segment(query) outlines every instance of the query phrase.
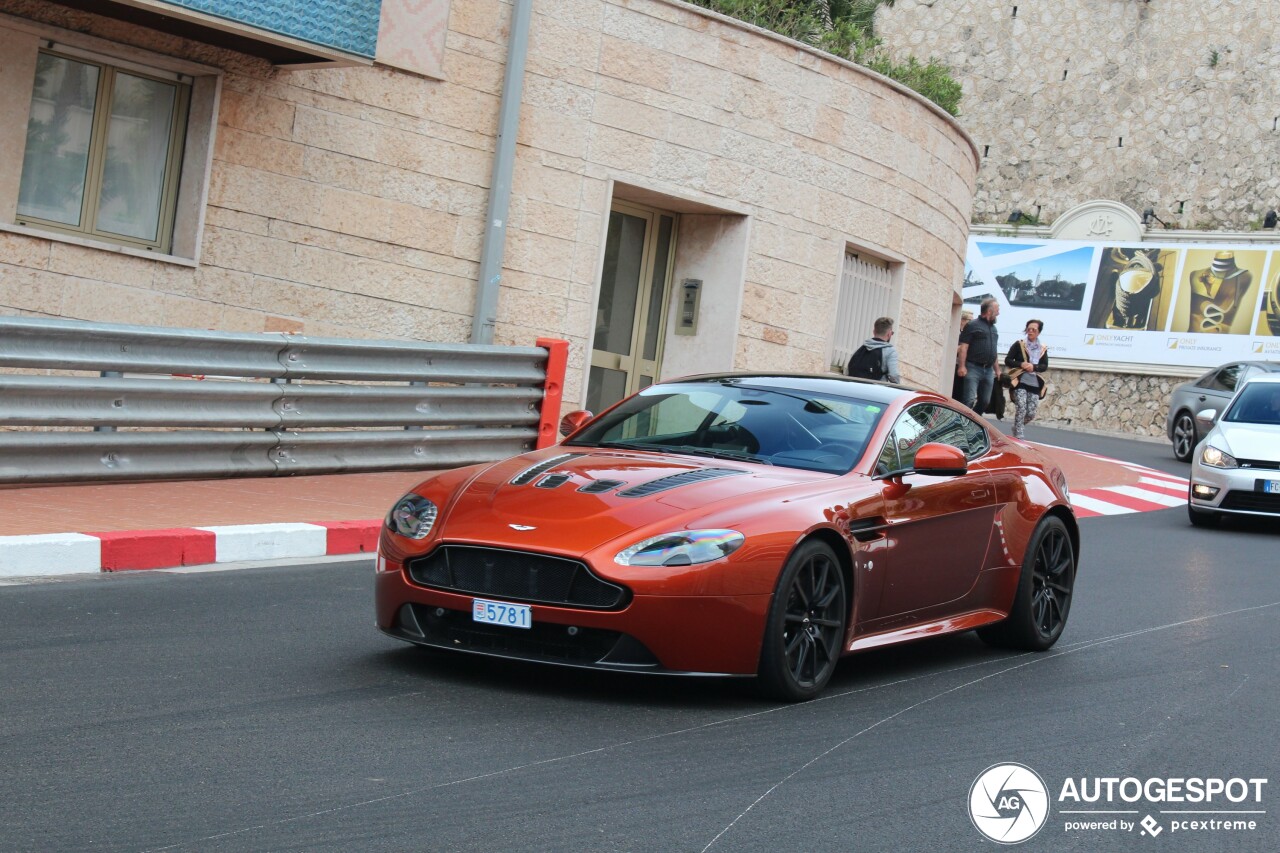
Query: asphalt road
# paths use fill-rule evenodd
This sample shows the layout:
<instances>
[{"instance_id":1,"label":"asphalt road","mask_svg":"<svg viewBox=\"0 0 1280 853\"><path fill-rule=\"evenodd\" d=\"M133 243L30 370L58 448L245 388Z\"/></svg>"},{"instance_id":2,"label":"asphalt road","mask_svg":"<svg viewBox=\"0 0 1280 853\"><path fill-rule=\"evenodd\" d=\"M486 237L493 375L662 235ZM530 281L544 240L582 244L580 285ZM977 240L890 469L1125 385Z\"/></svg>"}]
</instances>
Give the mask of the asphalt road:
<instances>
[{"instance_id":1,"label":"asphalt road","mask_svg":"<svg viewBox=\"0 0 1280 853\"><path fill-rule=\"evenodd\" d=\"M1046 655L994 652L969 634L848 658L822 700L790 707L761 702L742 682L610 676L428 653L385 638L373 628L368 564L246 570L201 574L136 573L0 586L0 851L809 850L813 851L992 850L968 817L969 787L990 764L1019 761L1046 781L1054 807L1042 830L1019 850L1280 850L1280 564L1280 529L1258 524L1199 531L1178 509L1084 520L1081 565L1071 619L1061 643ZM1074 808L1130 811L1093 820L1159 818L1159 838L1118 830L1064 830L1074 804L1057 801L1066 778L1265 778L1261 804L1075 803ZM1186 474L1163 445L1034 429L1031 437ZM1258 811L1255 831L1174 831L1169 821L1217 817L1161 813L1208 808Z\"/></svg>"}]
</instances>

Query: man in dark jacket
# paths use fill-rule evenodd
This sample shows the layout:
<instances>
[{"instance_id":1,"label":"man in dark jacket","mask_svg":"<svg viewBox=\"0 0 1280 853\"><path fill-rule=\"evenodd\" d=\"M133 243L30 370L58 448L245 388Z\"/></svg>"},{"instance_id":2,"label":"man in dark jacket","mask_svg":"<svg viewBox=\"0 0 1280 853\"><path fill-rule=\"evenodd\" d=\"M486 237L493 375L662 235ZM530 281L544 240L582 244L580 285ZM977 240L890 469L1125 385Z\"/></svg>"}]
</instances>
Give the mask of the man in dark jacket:
<instances>
[{"instance_id":1,"label":"man in dark jacket","mask_svg":"<svg viewBox=\"0 0 1280 853\"><path fill-rule=\"evenodd\" d=\"M964 403L977 411L984 411L988 407L992 390L999 376L998 335L995 325L1000 305L994 297L988 297L981 302L979 316L967 324L960 336L957 373L964 381Z\"/></svg>"},{"instance_id":2,"label":"man in dark jacket","mask_svg":"<svg viewBox=\"0 0 1280 853\"><path fill-rule=\"evenodd\" d=\"M894 331L892 317L881 317L876 320L873 327L873 337L866 340L850 359L846 369L847 375L898 384L900 380L898 352L891 342Z\"/></svg>"}]
</instances>

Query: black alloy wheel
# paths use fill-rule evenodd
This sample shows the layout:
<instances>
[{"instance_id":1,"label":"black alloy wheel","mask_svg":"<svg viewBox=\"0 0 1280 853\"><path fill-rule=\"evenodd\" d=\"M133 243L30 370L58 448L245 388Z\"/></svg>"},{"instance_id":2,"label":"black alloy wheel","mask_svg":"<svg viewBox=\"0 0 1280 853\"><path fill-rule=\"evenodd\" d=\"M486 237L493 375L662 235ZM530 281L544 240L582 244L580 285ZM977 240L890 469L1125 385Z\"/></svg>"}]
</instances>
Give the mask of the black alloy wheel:
<instances>
[{"instance_id":1,"label":"black alloy wheel","mask_svg":"<svg viewBox=\"0 0 1280 853\"><path fill-rule=\"evenodd\" d=\"M1071 605L1076 571L1076 557L1070 535L1063 521L1054 515L1041 519L1028 548L1009 617L999 623L978 629L979 636L991 645L1024 650L1045 651L1055 643L1065 628Z\"/></svg>"},{"instance_id":2,"label":"black alloy wheel","mask_svg":"<svg viewBox=\"0 0 1280 853\"><path fill-rule=\"evenodd\" d=\"M1173 452L1176 459L1185 462L1190 461L1195 447L1198 442L1196 434L1196 425L1191 415L1184 411L1175 418L1172 433Z\"/></svg>"},{"instance_id":3,"label":"black alloy wheel","mask_svg":"<svg viewBox=\"0 0 1280 853\"><path fill-rule=\"evenodd\" d=\"M845 576L836 554L824 543L810 539L792 553L782 572L768 613L759 671L759 685L768 696L786 701L803 701L817 696L830 680L842 653L848 613Z\"/></svg>"}]
</instances>

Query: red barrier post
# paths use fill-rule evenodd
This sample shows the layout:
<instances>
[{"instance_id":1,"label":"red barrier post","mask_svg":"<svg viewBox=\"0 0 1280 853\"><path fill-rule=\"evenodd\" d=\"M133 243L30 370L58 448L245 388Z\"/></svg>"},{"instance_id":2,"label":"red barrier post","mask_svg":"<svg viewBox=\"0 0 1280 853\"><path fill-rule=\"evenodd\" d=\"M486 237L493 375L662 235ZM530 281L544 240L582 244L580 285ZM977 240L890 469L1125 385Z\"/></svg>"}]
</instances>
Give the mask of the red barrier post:
<instances>
[{"instance_id":1,"label":"red barrier post","mask_svg":"<svg viewBox=\"0 0 1280 853\"><path fill-rule=\"evenodd\" d=\"M558 430L567 364L569 344L566 340L548 338L537 338L535 345L548 350L546 375L536 447L540 449L554 445L560 438Z\"/></svg>"}]
</instances>

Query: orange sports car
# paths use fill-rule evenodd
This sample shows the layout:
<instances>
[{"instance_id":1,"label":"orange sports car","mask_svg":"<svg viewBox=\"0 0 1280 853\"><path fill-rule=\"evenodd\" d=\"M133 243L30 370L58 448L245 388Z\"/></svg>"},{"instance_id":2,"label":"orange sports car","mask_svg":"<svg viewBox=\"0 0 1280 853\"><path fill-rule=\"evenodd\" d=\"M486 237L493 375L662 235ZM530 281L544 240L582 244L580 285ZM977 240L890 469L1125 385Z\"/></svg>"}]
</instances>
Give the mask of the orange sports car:
<instances>
[{"instance_id":1,"label":"orange sports car","mask_svg":"<svg viewBox=\"0 0 1280 853\"><path fill-rule=\"evenodd\" d=\"M1056 642L1068 619L1079 551L1078 531L1062 470L1032 447L994 431L968 409L938 394L837 376L730 374L691 377L648 387L595 418L584 412L565 416L563 443L494 463L441 472L395 503L382 530L376 572L377 625L393 637L424 646L547 663L630 672L754 676L768 695L791 701L812 698L824 688L843 654L972 628L993 645L1044 651Z\"/></svg>"}]
</instances>

